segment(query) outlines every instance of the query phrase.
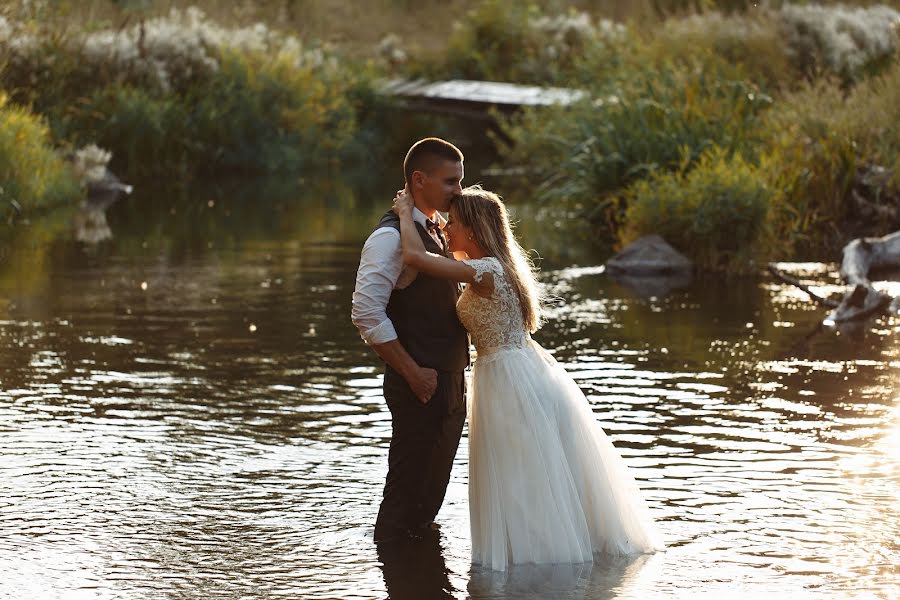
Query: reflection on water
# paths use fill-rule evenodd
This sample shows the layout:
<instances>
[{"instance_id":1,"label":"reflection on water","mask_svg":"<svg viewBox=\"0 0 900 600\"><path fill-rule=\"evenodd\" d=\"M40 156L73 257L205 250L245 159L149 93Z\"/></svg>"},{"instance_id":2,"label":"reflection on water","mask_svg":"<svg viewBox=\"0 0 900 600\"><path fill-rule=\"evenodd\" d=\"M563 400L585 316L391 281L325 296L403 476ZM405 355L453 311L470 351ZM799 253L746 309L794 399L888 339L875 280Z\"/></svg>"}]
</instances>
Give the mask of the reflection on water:
<instances>
[{"instance_id":1,"label":"reflection on water","mask_svg":"<svg viewBox=\"0 0 900 600\"><path fill-rule=\"evenodd\" d=\"M380 391L380 369L349 323L349 305L360 244L385 207L361 203L354 194L338 189L307 190L303 204L287 201L282 190L257 187L255 192L208 188L184 197L139 195L113 207L107 216L113 238L90 246L73 239L42 243L39 230L17 247L0 278L0 594L20 598L66 597L189 598L232 597L372 598L623 598L719 596L884 597L896 596L900 545L900 420L896 323L888 318L854 337L817 327L822 314L793 289L768 281L696 280L667 296L640 294L607 278L598 259L575 254L567 238L537 220L520 223L526 245L542 249L545 279L559 300L538 339L570 370L636 476L671 545L664 553L620 562L599 557L594 565L522 566L505 573L485 572L469 565L466 444L463 438L436 536L410 548L376 549L371 531L385 474L390 422ZM809 265L811 280L838 286L832 266Z\"/></svg>"},{"instance_id":2,"label":"reflection on water","mask_svg":"<svg viewBox=\"0 0 900 600\"><path fill-rule=\"evenodd\" d=\"M428 598L440 599L453 597L448 568L444 557L439 535L435 534L427 536L423 539L404 543L379 544L377 556L383 574L386 591L393 600Z\"/></svg>"},{"instance_id":3,"label":"reflection on water","mask_svg":"<svg viewBox=\"0 0 900 600\"><path fill-rule=\"evenodd\" d=\"M603 600L619 597L623 590L649 562L660 559L653 556L646 555L631 557L598 557L596 563L539 565L515 565L506 572L498 572L474 567L471 572L467 591L472 599L484 600L491 599L560 598L575 600Z\"/></svg>"},{"instance_id":4,"label":"reflection on water","mask_svg":"<svg viewBox=\"0 0 900 600\"><path fill-rule=\"evenodd\" d=\"M87 204L83 204L75 215L74 220L75 237L77 241L89 244L95 244L112 238L112 232L107 221L105 209L100 207Z\"/></svg>"}]
</instances>

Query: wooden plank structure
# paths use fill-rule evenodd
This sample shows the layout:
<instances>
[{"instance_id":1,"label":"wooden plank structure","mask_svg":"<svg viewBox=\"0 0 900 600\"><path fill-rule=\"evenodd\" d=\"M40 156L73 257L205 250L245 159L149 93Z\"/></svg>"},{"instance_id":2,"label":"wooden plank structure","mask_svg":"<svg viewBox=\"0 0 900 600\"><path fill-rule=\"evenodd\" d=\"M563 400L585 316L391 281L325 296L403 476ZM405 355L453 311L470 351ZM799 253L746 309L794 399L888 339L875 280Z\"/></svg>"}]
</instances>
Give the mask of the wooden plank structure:
<instances>
[{"instance_id":1,"label":"wooden plank structure","mask_svg":"<svg viewBox=\"0 0 900 600\"><path fill-rule=\"evenodd\" d=\"M568 105L586 96L584 91L565 88L542 87L498 82L463 80L432 82L424 80L389 80L381 88L381 92L398 99L402 107L409 110L435 112L493 121L490 110L495 109L505 114L526 106L547 106L557 104Z\"/></svg>"}]
</instances>

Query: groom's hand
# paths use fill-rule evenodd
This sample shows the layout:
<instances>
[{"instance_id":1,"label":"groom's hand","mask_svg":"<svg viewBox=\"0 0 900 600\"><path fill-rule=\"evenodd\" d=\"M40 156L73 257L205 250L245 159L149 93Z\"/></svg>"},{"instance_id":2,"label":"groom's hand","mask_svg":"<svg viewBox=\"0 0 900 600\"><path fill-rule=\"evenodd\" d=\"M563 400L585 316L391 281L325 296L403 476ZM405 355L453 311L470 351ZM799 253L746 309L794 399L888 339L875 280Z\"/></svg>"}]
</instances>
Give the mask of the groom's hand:
<instances>
[{"instance_id":1,"label":"groom's hand","mask_svg":"<svg viewBox=\"0 0 900 600\"><path fill-rule=\"evenodd\" d=\"M373 348L388 365L403 377L417 398L424 404L428 402L435 393L437 385L437 373L434 369L421 367L412 358L397 339L379 344L372 344Z\"/></svg>"},{"instance_id":2,"label":"groom's hand","mask_svg":"<svg viewBox=\"0 0 900 600\"><path fill-rule=\"evenodd\" d=\"M425 404L430 400L436 391L437 383L437 371L431 368L417 367L406 380L413 392L420 401Z\"/></svg>"}]
</instances>

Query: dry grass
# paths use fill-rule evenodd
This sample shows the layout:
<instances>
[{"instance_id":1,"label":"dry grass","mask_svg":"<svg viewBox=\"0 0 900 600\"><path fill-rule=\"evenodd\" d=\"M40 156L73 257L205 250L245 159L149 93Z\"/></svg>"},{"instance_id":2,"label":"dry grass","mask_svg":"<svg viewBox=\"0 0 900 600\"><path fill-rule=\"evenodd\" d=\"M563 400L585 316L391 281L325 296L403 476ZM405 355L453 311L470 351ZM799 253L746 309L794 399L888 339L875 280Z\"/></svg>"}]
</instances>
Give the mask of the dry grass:
<instances>
[{"instance_id":1,"label":"dry grass","mask_svg":"<svg viewBox=\"0 0 900 600\"><path fill-rule=\"evenodd\" d=\"M375 46L387 35L392 33L399 36L406 48L429 55L439 54L445 50L455 21L480 4L482 0L29 0L0 0L0 12L28 11L29 15L57 26L100 27L118 26L131 23L138 19L166 14L173 8L197 7L218 23L227 26L238 26L259 22L299 35L304 40L328 43L342 48L348 55L363 58L370 56ZM667 4L658 0L542 0L535 3L545 12L563 13L572 9L619 21L658 22L660 15L657 6Z\"/></svg>"},{"instance_id":2,"label":"dry grass","mask_svg":"<svg viewBox=\"0 0 900 600\"><path fill-rule=\"evenodd\" d=\"M481 4L481 0L14 0L0 0L0 14L25 11L57 26L104 27L125 25L141 18L166 14L173 8L198 7L215 21L227 26L239 26L258 22L299 35L304 41L328 43L340 47L347 55L361 59L371 56L376 45L388 34L399 35L404 47L427 58L445 52L454 23L467 11ZM535 0L542 13L564 13L570 10L584 11L596 16L634 24L640 29L656 27L666 16L691 14L720 6L727 10L735 7L752 6L753 2L741 0ZM884 4L900 9L900 0L843 0L841 4L854 5ZM768 2L772 6L784 4L778 0Z\"/></svg>"},{"instance_id":3,"label":"dry grass","mask_svg":"<svg viewBox=\"0 0 900 600\"><path fill-rule=\"evenodd\" d=\"M166 14L173 8L198 7L214 20L226 26L239 26L258 22L299 35L304 41L329 43L339 47L348 55L359 59L371 56L376 45L388 34L399 35L404 47L427 58L445 52L454 22L468 11L481 4L481 0L28 0L0 0L0 12L21 11L23 6L43 20L61 26L107 27L127 24L141 18ZM652 29L667 16L694 14L718 6L725 10L747 6L753 13L752 2L740 0L535 0L542 13L564 13L570 10L585 11L595 16L631 23L639 29ZM841 0L844 5L864 5L883 4L900 9L900 0ZM769 0L770 7L785 4L778 0ZM839 2L820 2L825 5Z\"/></svg>"}]
</instances>

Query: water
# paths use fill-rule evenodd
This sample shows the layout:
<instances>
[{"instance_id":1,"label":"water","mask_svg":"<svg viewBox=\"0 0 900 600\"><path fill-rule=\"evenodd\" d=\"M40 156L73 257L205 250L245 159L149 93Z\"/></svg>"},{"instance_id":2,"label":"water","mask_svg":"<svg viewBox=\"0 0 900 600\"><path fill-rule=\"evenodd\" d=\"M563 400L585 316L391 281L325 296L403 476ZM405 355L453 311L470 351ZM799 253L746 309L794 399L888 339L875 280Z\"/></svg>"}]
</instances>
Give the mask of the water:
<instances>
[{"instance_id":1,"label":"water","mask_svg":"<svg viewBox=\"0 0 900 600\"><path fill-rule=\"evenodd\" d=\"M547 220L537 220L518 207L521 235L545 256L543 276L558 298L548 325L535 337L569 369L634 473L671 547L658 555L586 565L516 568L503 575L470 567L464 437L440 519L440 537L410 550L378 556L371 537L384 475L391 422L380 393L381 369L348 320L360 244L383 209L344 189L279 191L253 185L249 190L222 188L197 193L143 195L112 208L107 220L113 238L96 245L76 241L77 231L50 243L40 227L21 228L0 284L0 597L20 598L412 598L877 597L900 594L900 436L898 322L885 318L866 330L837 332L816 327L824 313L792 289L769 280L701 280L663 296L664 289L637 291L610 279L593 256ZM833 265L790 265L826 293L838 287ZM290 194L305 195L304 203L290 202Z\"/></svg>"}]
</instances>

